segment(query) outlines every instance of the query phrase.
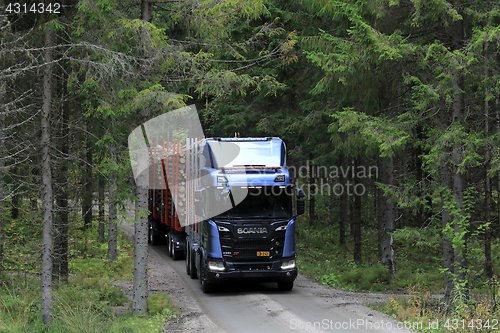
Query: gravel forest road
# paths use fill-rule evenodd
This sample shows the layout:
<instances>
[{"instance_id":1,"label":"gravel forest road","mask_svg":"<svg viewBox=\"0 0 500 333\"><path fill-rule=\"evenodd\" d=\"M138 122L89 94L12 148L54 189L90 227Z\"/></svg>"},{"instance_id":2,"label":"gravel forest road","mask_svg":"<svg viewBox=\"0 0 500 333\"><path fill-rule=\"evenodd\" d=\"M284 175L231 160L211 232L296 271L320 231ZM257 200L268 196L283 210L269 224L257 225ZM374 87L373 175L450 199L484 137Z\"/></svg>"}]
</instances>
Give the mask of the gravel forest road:
<instances>
[{"instance_id":1,"label":"gravel forest road","mask_svg":"<svg viewBox=\"0 0 500 333\"><path fill-rule=\"evenodd\" d=\"M237 333L256 332L260 333L303 332L412 332L391 318L364 305L385 302L390 295L358 293L334 289L320 284L303 276L299 275L291 292L278 291L275 283L249 284L240 282L223 285L216 292L204 295L198 279L191 279L186 273L184 260L175 261L167 255L167 246L154 246L149 245L149 288L151 294L161 291L171 295L174 303L182 310L178 322L167 325L166 332L218 332ZM120 226L131 238L134 232L133 225L124 224ZM131 286L123 286L130 297L132 290Z\"/></svg>"}]
</instances>

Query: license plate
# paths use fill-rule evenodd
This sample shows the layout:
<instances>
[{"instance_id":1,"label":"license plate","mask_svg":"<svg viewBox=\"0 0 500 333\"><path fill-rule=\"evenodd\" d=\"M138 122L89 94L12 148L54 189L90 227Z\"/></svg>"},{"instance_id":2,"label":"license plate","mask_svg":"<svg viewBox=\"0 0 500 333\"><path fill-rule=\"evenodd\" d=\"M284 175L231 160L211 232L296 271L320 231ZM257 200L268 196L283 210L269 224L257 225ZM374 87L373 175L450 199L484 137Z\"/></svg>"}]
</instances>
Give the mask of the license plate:
<instances>
[{"instance_id":1,"label":"license plate","mask_svg":"<svg viewBox=\"0 0 500 333\"><path fill-rule=\"evenodd\" d=\"M257 256L262 256L269 257L270 255L269 251L257 251Z\"/></svg>"}]
</instances>

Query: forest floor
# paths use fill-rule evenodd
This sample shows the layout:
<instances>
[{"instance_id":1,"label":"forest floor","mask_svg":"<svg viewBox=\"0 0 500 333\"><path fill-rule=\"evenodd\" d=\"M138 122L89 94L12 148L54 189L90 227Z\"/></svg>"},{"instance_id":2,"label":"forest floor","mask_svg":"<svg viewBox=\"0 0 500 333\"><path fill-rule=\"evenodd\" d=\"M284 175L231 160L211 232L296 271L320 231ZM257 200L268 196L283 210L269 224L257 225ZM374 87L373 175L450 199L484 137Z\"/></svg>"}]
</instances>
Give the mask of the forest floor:
<instances>
[{"instance_id":1,"label":"forest floor","mask_svg":"<svg viewBox=\"0 0 500 333\"><path fill-rule=\"evenodd\" d=\"M162 292L170 296L173 304L177 306L180 310L180 317L169 322L164 332L201 332L216 333L221 331L212 321L208 316L203 313L198 303L189 291L185 287L183 282L178 273L173 269L158 255L157 251L150 251L148 260L149 272L148 276L149 288L149 296L158 292ZM115 287L121 288L126 296L131 300L133 296L133 284L127 281L116 281ZM114 310L117 314L126 312L130 310L131 302L123 307L115 307ZM128 229L124 229L126 233L130 235Z\"/></svg>"}]
</instances>

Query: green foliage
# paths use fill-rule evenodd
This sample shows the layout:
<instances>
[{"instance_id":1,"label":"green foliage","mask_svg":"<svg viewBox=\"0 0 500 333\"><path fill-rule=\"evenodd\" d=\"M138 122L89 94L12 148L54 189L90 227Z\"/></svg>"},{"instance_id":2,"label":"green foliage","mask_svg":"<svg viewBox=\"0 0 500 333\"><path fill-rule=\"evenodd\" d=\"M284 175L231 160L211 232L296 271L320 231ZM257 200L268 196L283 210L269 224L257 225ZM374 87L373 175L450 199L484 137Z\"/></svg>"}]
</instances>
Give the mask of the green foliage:
<instances>
[{"instance_id":1,"label":"green foliage","mask_svg":"<svg viewBox=\"0 0 500 333\"><path fill-rule=\"evenodd\" d=\"M170 318L177 318L180 314L180 309L173 304L169 296L162 292L158 292L153 295L148 297L148 313L151 315L157 315L159 314L168 316Z\"/></svg>"},{"instance_id":2,"label":"green foliage","mask_svg":"<svg viewBox=\"0 0 500 333\"><path fill-rule=\"evenodd\" d=\"M70 276L68 284L59 283L54 286L54 321L48 330L44 329L41 314L40 288L39 279L31 274L39 272L39 267L27 265L27 257L32 257L39 253L40 235L30 232L30 226L36 218L31 212L29 216L21 209L22 215L17 220L7 219L6 227L8 231L5 249L16 249L16 251L6 251L6 262L12 262L7 268L9 275L2 275L0 289L0 332L71 332L162 332L167 321L178 317L179 309L172 305L167 295L159 293L151 298L151 317L134 317L130 313L120 316L113 314L112 306L126 306L130 302L121 289L114 287L113 281L120 280L131 281L133 276L133 247L128 236L119 229L118 242L118 261L106 261L107 246L96 241L98 237L96 227L83 231L81 227L81 217L71 217L76 222L70 225L70 233L73 237L69 244L69 261ZM23 244L24 249L20 252L17 244ZM35 258L30 259L35 262Z\"/></svg>"},{"instance_id":3,"label":"green foliage","mask_svg":"<svg viewBox=\"0 0 500 333\"><path fill-rule=\"evenodd\" d=\"M439 248L442 242L441 234L439 229L434 227L422 228L414 228L407 227L395 230L393 234L396 244L398 248L402 247L402 246L410 248L430 254L439 255L440 253Z\"/></svg>"},{"instance_id":4,"label":"green foliage","mask_svg":"<svg viewBox=\"0 0 500 333\"><path fill-rule=\"evenodd\" d=\"M40 251L41 247L41 229L37 227L34 222L41 221L41 216L22 214L16 219L12 219L7 215L5 218L5 234L4 257L3 266L5 270L21 271L29 273L39 272L40 264L34 255Z\"/></svg>"},{"instance_id":5,"label":"green foliage","mask_svg":"<svg viewBox=\"0 0 500 333\"><path fill-rule=\"evenodd\" d=\"M362 255L365 259L366 265L356 266L351 258L352 246L350 242L344 246L338 244L338 232L336 227L323 225L319 228L311 228L306 221L299 220L297 231L297 245L298 257L297 261L300 272L314 279L337 288L352 290L385 291L390 290L397 291L412 286L418 286L434 293L442 293L443 286L442 255L442 230L436 226L430 226L426 228L407 228L398 229L393 233L395 241L396 255L396 275L388 276L385 268L378 263L376 227L365 227L363 233L363 251ZM483 270L483 263L484 249L480 241L469 239L468 248L472 258L469 268L471 275L469 281L470 289L484 294L488 289L488 281L484 279ZM492 244L493 267L500 267L500 245L497 241ZM321 214L319 220L325 219L326 212L317 211Z\"/></svg>"},{"instance_id":6,"label":"green foliage","mask_svg":"<svg viewBox=\"0 0 500 333\"><path fill-rule=\"evenodd\" d=\"M89 332L134 332L138 333L149 332L163 332L167 321L174 318L172 314L174 310L165 311L165 314L158 314L147 317L133 316L129 313L121 316L114 315L111 308L112 302L102 299L102 293L94 287L90 289L71 283L67 285L61 285L54 291L54 321L48 329L44 327L40 313L41 304L39 298L40 288L38 279L32 277L26 278L19 276L13 276L0 288L0 332L41 332L66 333Z\"/></svg>"},{"instance_id":7,"label":"green foliage","mask_svg":"<svg viewBox=\"0 0 500 333\"><path fill-rule=\"evenodd\" d=\"M476 194L474 188L470 187L464 192L464 198L463 207L460 207L456 200L449 189L442 189L444 200L443 206L449 211L453 221L450 222L444 227L443 232L449 239L451 241L454 252L460 256L465 257L466 253L466 244L468 236L472 211ZM455 288L453 297L453 301L456 301L458 297L468 294L469 280L469 267L458 266L456 262L457 266L454 273L449 275L454 279L455 284ZM456 303L460 309L464 303L464 299ZM460 278L458 273L463 274L464 278Z\"/></svg>"},{"instance_id":8,"label":"green foliage","mask_svg":"<svg viewBox=\"0 0 500 333\"><path fill-rule=\"evenodd\" d=\"M479 297L470 301L466 304L462 303L458 309L450 313L439 298L433 298L428 289L417 286L411 286L406 289L407 296L398 296L392 295L387 303L383 305L373 305L374 308L389 315L397 320L408 323L410 328L413 323L422 323L421 327L413 327L416 331L449 332L476 332L480 330L483 332L496 332L495 323L498 319L500 312L496 302L486 298ZM429 330L430 323L433 323L433 329ZM495 280L496 288L498 288L498 281ZM460 300L464 299L457 294L457 296Z\"/></svg>"},{"instance_id":9,"label":"green foliage","mask_svg":"<svg viewBox=\"0 0 500 333\"><path fill-rule=\"evenodd\" d=\"M324 275L320 278L320 282L338 288L344 288L352 290L363 290L380 291L385 290L390 282L390 276L387 268L378 264L373 266L361 267L355 267L350 270L342 272L343 273L337 276L333 273L328 275Z\"/></svg>"},{"instance_id":10,"label":"green foliage","mask_svg":"<svg viewBox=\"0 0 500 333\"><path fill-rule=\"evenodd\" d=\"M364 145L369 147L367 151L377 151L377 155L381 157L391 157L398 151L407 144L410 138L405 128L405 123L400 122L400 120L391 120L384 117L371 117L362 112L356 112L347 107L344 111L336 113L331 117L335 120L329 127L329 132L346 132L350 134L357 134L362 137Z\"/></svg>"}]
</instances>

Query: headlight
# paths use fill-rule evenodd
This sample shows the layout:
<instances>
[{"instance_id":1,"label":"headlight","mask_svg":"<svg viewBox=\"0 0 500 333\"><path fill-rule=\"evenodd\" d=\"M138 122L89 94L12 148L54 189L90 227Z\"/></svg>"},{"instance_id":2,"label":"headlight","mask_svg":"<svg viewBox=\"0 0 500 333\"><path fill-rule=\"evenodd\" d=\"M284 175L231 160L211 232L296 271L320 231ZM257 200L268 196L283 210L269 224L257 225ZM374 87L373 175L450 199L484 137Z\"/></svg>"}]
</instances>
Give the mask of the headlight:
<instances>
[{"instance_id":1,"label":"headlight","mask_svg":"<svg viewBox=\"0 0 500 333\"><path fill-rule=\"evenodd\" d=\"M287 225L283 225L283 226L278 227L274 230L277 231L285 231L287 229Z\"/></svg>"},{"instance_id":2,"label":"headlight","mask_svg":"<svg viewBox=\"0 0 500 333\"><path fill-rule=\"evenodd\" d=\"M227 228L223 226L218 226L218 230L220 235L220 237L227 238L231 237L230 236L230 230Z\"/></svg>"},{"instance_id":3,"label":"headlight","mask_svg":"<svg viewBox=\"0 0 500 333\"><path fill-rule=\"evenodd\" d=\"M275 179L274 181L277 182L284 182L285 180L285 175L278 175Z\"/></svg>"},{"instance_id":4,"label":"headlight","mask_svg":"<svg viewBox=\"0 0 500 333\"><path fill-rule=\"evenodd\" d=\"M220 183L228 183L228 181L226 177L224 176L217 176L217 182Z\"/></svg>"},{"instance_id":5,"label":"headlight","mask_svg":"<svg viewBox=\"0 0 500 333\"><path fill-rule=\"evenodd\" d=\"M216 271L223 271L225 270L224 263L221 261L209 260L208 265L209 270Z\"/></svg>"},{"instance_id":6,"label":"headlight","mask_svg":"<svg viewBox=\"0 0 500 333\"><path fill-rule=\"evenodd\" d=\"M295 259L285 259L282 261L281 268L283 270L288 270L292 269L296 267L296 264Z\"/></svg>"}]
</instances>

